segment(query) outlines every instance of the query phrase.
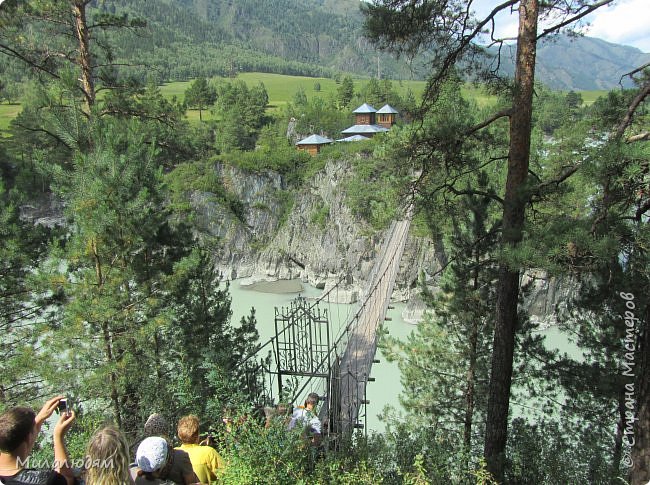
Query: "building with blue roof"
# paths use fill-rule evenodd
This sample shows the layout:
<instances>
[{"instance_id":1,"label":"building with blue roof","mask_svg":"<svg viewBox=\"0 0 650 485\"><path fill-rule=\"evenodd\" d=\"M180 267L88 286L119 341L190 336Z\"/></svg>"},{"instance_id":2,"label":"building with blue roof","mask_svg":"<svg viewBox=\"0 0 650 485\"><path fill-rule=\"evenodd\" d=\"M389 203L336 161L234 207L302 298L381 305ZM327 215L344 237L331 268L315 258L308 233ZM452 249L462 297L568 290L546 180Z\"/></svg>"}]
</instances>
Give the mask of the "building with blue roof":
<instances>
[{"instance_id":1,"label":"building with blue roof","mask_svg":"<svg viewBox=\"0 0 650 485\"><path fill-rule=\"evenodd\" d=\"M386 128L390 129L395 122L396 116L399 112L387 104L386 104L376 112L376 120L377 124Z\"/></svg>"},{"instance_id":2,"label":"building with blue roof","mask_svg":"<svg viewBox=\"0 0 650 485\"><path fill-rule=\"evenodd\" d=\"M340 132L346 137L336 140L338 142L363 141L373 137L375 134L388 132L394 124L398 111L387 104L378 110L366 103L354 110L356 124ZM322 146L335 142L332 139L319 135L314 134L296 143L296 149L306 151L311 155L315 155L319 153Z\"/></svg>"},{"instance_id":3,"label":"building with blue roof","mask_svg":"<svg viewBox=\"0 0 650 485\"><path fill-rule=\"evenodd\" d=\"M365 137L371 137L378 133L388 132L395 122L395 116L399 113L393 108L387 104L378 110L366 103L365 103L353 111L356 118L356 124L342 131L342 134L351 136L358 135ZM377 114L379 117L379 122L376 121Z\"/></svg>"},{"instance_id":4,"label":"building with blue roof","mask_svg":"<svg viewBox=\"0 0 650 485\"><path fill-rule=\"evenodd\" d=\"M318 135L314 134L296 143L298 150L307 151L311 155L315 155L320 152L320 150L323 145L330 144L334 142L332 139Z\"/></svg>"}]
</instances>

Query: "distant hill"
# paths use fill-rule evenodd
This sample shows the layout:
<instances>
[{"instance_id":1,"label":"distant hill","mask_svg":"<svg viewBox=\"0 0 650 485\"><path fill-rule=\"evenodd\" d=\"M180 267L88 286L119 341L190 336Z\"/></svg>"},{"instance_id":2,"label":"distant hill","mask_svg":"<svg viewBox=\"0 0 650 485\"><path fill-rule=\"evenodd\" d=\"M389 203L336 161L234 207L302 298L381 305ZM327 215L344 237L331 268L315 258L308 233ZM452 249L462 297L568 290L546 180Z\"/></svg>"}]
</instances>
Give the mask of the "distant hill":
<instances>
[{"instance_id":1,"label":"distant hill","mask_svg":"<svg viewBox=\"0 0 650 485\"><path fill-rule=\"evenodd\" d=\"M120 0L99 4L115 11L128 11L147 20L149 35L137 39L137 43L122 41L121 56L159 66L159 75L166 80L188 79L197 75L234 74L239 71L259 71L292 74L332 76L337 72L350 72L365 76L386 77L394 79L423 78L426 74L422 59L409 65L403 60L397 60L386 54L377 52L362 34L363 18L359 10L360 0L155 0ZM650 55L633 48L586 37L572 39L560 36L542 44L538 50L537 79L555 89L570 90L608 89L617 87L621 75L650 60ZM505 59L503 66L505 72L512 72L512 63Z\"/></svg>"},{"instance_id":2,"label":"distant hill","mask_svg":"<svg viewBox=\"0 0 650 485\"><path fill-rule=\"evenodd\" d=\"M650 61L650 54L644 53L637 48L610 43L600 39L589 37L578 37L558 36L543 41L538 48L537 55L536 78L551 88L563 90L605 90L618 87L622 76L636 68ZM512 58L515 54L511 52L512 56L504 66L504 72L511 74L513 70ZM623 79L623 86L631 87L630 79Z\"/></svg>"}]
</instances>

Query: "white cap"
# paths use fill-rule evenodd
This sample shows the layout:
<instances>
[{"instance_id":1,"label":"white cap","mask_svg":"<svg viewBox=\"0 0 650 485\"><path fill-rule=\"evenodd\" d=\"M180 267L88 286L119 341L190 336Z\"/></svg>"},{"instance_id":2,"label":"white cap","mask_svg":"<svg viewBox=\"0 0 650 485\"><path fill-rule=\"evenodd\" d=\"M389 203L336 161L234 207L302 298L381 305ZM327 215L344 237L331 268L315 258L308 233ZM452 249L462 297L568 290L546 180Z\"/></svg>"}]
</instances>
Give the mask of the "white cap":
<instances>
[{"instance_id":1,"label":"white cap","mask_svg":"<svg viewBox=\"0 0 650 485\"><path fill-rule=\"evenodd\" d=\"M167 461L168 448L166 440L160 437L150 437L143 440L138 447L136 455L136 461L139 468L143 471L149 473L160 469L164 467Z\"/></svg>"}]
</instances>

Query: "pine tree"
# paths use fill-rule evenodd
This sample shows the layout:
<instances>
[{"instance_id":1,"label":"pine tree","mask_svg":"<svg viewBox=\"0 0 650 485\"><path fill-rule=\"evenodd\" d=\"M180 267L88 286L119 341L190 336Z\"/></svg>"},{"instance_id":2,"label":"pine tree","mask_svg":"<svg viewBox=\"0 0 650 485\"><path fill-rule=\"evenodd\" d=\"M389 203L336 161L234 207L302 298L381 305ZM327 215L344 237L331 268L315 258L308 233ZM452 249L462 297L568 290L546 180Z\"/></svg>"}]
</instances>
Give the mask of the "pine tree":
<instances>
[{"instance_id":1,"label":"pine tree","mask_svg":"<svg viewBox=\"0 0 650 485\"><path fill-rule=\"evenodd\" d=\"M216 89L210 85L205 77L199 77L194 80L186 90L184 94L185 104L189 107L195 108L199 110L199 117L202 122L202 111L213 105L216 101L217 95Z\"/></svg>"},{"instance_id":2,"label":"pine tree","mask_svg":"<svg viewBox=\"0 0 650 485\"><path fill-rule=\"evenodd\" d=\"M354 84L352 78L349 76L345 76L337 89L337 98L339 105L340 109L345 109L349 107L351 101L354 96Z\"/></svg>"},{"instance_id":3,"label":"pine tree","mask_svg":"<svg viewBox=\"0 0 650 485\"><path fill-rule=\"evenodd\" d=\"M105 11L98 13L93 21L89 21L89 10L91 6L91 0L67 0L59 2L23 2L9 1L5 3L0 11L0 53L18 60L37 72L58 80L67 80L74 89L75 96L82 96L86 114L90 114L97 97L97 82L101 83L102 87L111 88L117 85L112 69L115 57L109 43L103 41L103 34L113 29L120 29L122 33L144 27L145 23L140 19L130 18L126 15L115 15ZM35 42L31 37L16 34L27 29L47 32L45 41ZM76 74L70 78L69 71L74 70Z\"/></svg>"},{"instance_id":4,"label":"pine tree","mask_svg":"<svg viewBox=\"0 0 650 485\"><path fill-rule=\"evenodd\" d=\"M456 134L458 140L469 137L503 117L509 117L508 167L504 188L501 233L501 247L507 251L515 251L524 238L527 205L530 200L529 181L529 165L531 153L532 108L537 41L541 38L569 25L608 2L583 2L578 6L554 3L541 5L542 13L556 13L566 19L562 22L548 27L538 34L537 30L540 7L538 0L524 0L519 3L519 28L514 82L511 94L511 106L496 113L466 132ZM473 18L465 1L444 2L429 0L417 3L387 0L364 5L367 34L381 47L412 54L422 47L434 47L434 54L431 63L433 73L425 93L426 105L433 106L452 70L460 66L460 60L472 61L482 53L481 47L472 42L486 28L494 28L493 18L501 10L511 8L511 4L501 4L482 19ZM484 451L489 470L500 480L504 472L509 409L518 322L519 281L522 268L502 263L497 287L497 307L493 349L486 436ZM578 170L574 165L556 177L558 185ZM493 78L494 73L483 73Z\"/></svg>"},{"instance_id":5,"label":"pine tree","mask_svg":"<svg viewBox=\"0 0 650 485\"><path fill-rule=\"evenodd\" d=\"M169 324L170 314L165 295L164 278L173 271L173 262L184 255L189 239L181 233L173 231L168 224L169 212L163 204L162 173L155 160L155 146L146 143L137 120L125 121L105 118L94 125L93 150L88 153L77 152L69 170L61 170L56 173L56 190L67 202L67 214L73 224L68 240L53 252L47 266L42 269L43 280L52 290L64 294L65 304L52 324L51 352L67 363L65 373L49 376L80 396L90 396L109 405L117 423L127 430L134 429L136 410L146 394L139 386L163 387L160 362L156 360L155 346L150 337L156 329ZM155 395L155 389L149 389L148 399Z\"/></svg>"},{"instance_id":6,"label":"pine tree","mask_svg":"<svg viewBox=\"0 0 650 485\"><path fill-rule=\"evenodd\" d=\"M466 461L476 452L477 436L483 435L475 429L481 428L486 409L486 383L488 375L491 327L494 317L494 282L496 278L496 264L492 254L496 247L495 216L490 207L495 202L489 198L469 194L448 201L452 228L448 247L452 253L451 262L443 275L439 293L432 295L425 289L425 295L430 311L405 343L385 338L387 345L397 352L405 394L400 400L411 416L411 426L428 428L462 443L457 449L461 461ZM424 203L434 235L440 231L438 214L446 202L440 199L436 205L433 198ZM483 172L472 185L485 190L489 179ZM472 464L465 462L464 469L469 470Z\"/></svg>"},{"instance_id":7,"label":"pine tree","mask_svg":"<svg viewBox=\"0 0 650 485\"><path fill-rule=\"evenodd\" d=\"M36 349L42 324L41 319L47 308L55 299L56 295L40 296L31 289L30 276L46 253L46 239L50 232L42 227L35 227L28 221L21 220L18 207L21 202L20 192L21 186L16 184L16 171L1 143L0 145L0 351L3 357L0 363L0 407L10 406L26 402L40 395L40 390L44 385L39 369L47 365L47 358L37 354Z\"/></svg>"},{"instance_id":8,"label":"pine tree","mask_svg":"<svg viewBox=\"0 0 650 485\"><path fill-rule=\"evenodd\" d=\"M365 86L363 90L363 96L366 102L377 109L382 106L383 96L382 89L377 79L372 77Z\"/></svg>"},{"instance_id":9,"label":"pine tree","mask_svg":"<svg viewBox=\"0 0 650 485\"><path fill-rule=\"evenodd\" d=\"M592 316L591 325L581 325L579 334L590 354L598 355L605 368L606 379L601 380L595 398L605 396L604 402L617 418L613 463L614 472L618 472L619 466L629 467L631 483L642 484L650 478L650 439L647 431L650 420L650 391L647 377L650 361L648 342L650 305L644 295L650 291L649 263L646 248L649 235L647 214L650 209L647 181L650 151L643 141L647 139L647 110L644 103L650 93L650 73L636 70L638 88L623 96L610 96L595 106L591 126L599 129L593 134L605 140L594 155L592 172L599 194L592 199L593 211L584 217L588 227L587 237L577 241L572 263L584 266L579 273L585 289L575 308L574 319L584 322L584 314Z\"/></svg>"},{"instance_id":10,"label":"pine tree","mask_svg":"<svg viewBox=\"0 0 650 485\"><path fill-rule=\"evenodd\" d=\"M227 284L220 290L220 276L214 271L207 252L195 249L190 255L177 263L172 280L173 310L173 323L160 336L170 374L175 374L188 380L182 401L176 400L178 407L177 414L190 410L200 415L210 414L216 419L226 404L236 403L240 399L249 403L255 398L248 393L246 369L241 366L242 360L254 352L258 337L254 315L237 326L231 324L231 303Z\"/></svg>"}]
</instances>

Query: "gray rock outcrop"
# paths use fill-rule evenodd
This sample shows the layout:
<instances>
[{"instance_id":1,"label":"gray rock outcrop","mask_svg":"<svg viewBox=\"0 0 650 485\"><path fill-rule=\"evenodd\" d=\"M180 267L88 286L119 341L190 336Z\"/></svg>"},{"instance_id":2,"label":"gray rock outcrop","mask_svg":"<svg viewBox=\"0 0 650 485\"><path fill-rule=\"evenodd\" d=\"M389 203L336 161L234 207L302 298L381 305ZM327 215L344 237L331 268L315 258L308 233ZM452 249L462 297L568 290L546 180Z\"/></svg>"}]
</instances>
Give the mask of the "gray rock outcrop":
<instances>
[{"instance_id":1,"label":"gray rock outcrop","mask_svg":"<svg viewBox=\"0 0 650 485\"><path fill-rule=\"evenodd\" d=\"M222 248L215 256L216 267L229 279L241 278L245 284L296 278L327 291L342 279L345 287L337 291L338 301L345 303L354 302L362 294L386 231L376 231L367 222L354 215L346 203L345 183L352 170L348 161L330 161L295 197L292 205L288 205L286 186L280 175L267 171L252 173L225 165L215 166L226 187L237 195L247 208L245 221L240 221L229 211L211 199L210 194L194 193L192 202L198 214L201 230L220 239ZM393 299L409 302L403 318L414 324L422 318L426 306L419 296L418 282L422 277L432 291L436 291L436 275L446 260L443 247L430 239L411 235L408 239L393 293ZM522 276L522 283L530 283L530 291L526 305L532 320L546 326L553 324L556 305L570 297L570 285L533 271Z\"/></svg>"}]
</instances>

